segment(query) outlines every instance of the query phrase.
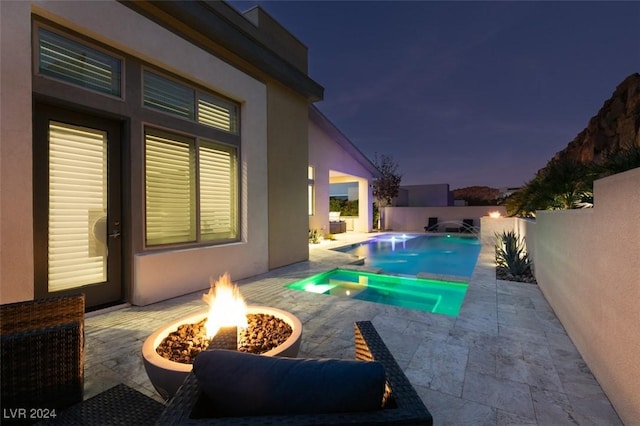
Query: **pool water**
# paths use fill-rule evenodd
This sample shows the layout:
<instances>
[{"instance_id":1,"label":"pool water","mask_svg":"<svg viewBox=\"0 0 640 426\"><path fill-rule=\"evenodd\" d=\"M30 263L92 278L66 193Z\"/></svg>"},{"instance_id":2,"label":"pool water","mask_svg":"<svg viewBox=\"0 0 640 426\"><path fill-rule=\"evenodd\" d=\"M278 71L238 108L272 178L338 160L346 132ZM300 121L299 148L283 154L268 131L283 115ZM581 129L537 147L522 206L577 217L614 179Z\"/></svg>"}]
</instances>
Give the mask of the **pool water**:
<instances>
[{"instance_id":1,"label":"pool water","mask_svg":"<svg viewBox=\"0 0 640 426\"><path fill-rule=\"evenodd\" d=\"M413 309L451 316L457 316L465 296L468 285L464 283L407 277L383 275L365 272L338 269L334 269L285 286L290 289L349 298Z\"/></svg>"},{"instance_id":2,"label":"pool water","mask_svg":"<svg viewBox=\"0 0 640 426\"><path fill-rule=\"evenodd\" d=\"M481 246L479 239L475 237L451 235L447 234L439 235L425 235L385 234L364 242L338 248L334 250L356 255L365 258L365 265L382 269L386 273L409 275L416 275L420 273L459 276L469 278L472 274L477 261Z\"/></svg>"}]
</instances>

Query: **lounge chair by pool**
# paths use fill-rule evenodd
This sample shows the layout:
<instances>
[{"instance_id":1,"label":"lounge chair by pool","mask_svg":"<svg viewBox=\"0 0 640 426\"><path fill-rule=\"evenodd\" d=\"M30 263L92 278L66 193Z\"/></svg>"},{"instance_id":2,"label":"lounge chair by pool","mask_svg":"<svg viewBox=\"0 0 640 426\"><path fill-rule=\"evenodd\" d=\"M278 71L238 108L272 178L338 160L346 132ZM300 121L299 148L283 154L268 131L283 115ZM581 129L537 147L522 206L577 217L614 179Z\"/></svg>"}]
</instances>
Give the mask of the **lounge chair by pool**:
<instances>
[{"instance_id":1,"label":"lounge chair by pool","mask_svg":"<svg viewBox=\"0 0 640 426\"><path fill-rule=\"evenodd\" d=\"M428 225L424 227L425 232L433 232L438 230L438 218L436 217L429 217L428 220Z\"/></svg>"}]
</instances>

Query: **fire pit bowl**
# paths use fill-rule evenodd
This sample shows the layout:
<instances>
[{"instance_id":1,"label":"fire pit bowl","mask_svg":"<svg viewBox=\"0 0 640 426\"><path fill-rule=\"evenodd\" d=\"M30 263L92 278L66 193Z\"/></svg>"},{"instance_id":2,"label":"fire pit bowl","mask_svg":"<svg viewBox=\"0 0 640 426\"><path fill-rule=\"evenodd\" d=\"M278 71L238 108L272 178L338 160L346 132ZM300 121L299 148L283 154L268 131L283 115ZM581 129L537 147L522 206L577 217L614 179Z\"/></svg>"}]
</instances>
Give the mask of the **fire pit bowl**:
<instances>
[{"instance_id":1,"label":"fire pit bowl","mask_svg":"<svg viewBox=\"0 0 640 426\"><path fill-rule=\"evenodd\" d=\"M173 396L192 369L192 364L181 363L172 361L163 357L156 352L156 348L160 345L164 338L177 329L180 325L197 323L207 317L209 310L203 311L184 317L163 326L158 329L145 340L142 349L144 367L151 382L159 394L167 400ZM247 306L247 314L257 314L272 315L286 322L292 329L292 334L281 345L261 354L265 356L277 356L295 358L298 354L301 341L302 325L299 319L291 313L273 307L259 306Z\"/></svg>"}]
</instances>

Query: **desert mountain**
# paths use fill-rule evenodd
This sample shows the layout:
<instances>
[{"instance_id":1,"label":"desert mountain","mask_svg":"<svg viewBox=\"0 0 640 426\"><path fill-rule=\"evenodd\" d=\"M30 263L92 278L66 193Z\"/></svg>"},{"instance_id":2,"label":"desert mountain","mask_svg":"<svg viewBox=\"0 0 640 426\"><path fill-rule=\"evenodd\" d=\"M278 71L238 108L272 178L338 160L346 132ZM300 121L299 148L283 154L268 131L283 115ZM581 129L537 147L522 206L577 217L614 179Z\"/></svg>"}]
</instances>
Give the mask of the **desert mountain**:
<instances>
[{"instance_id":1,"label":"desert mountain","mask_svg":"<svg viewBox=\"0 0 640 426\"><path fill-rule=\"evenodd\" d=\"M489 202L493 201L497 199L500 193L498 189L485 186L470 186L472 187L467 187L453 190L454 199L459 200L465 200L472 204L484 204L481 202Z\"/></svg>"},{"instance_id":2,"label":"desert mountain","mask_svg":"<svg viewBox=\"0 0 640 426\"><path fill-rule=\"evenodd\" d=\"M635 145L640 147L640 73L634 73L627 77L618 85L610 98L605 101L598 113L589 120L587 127L583 130L570 142L566 148L556 153L553 159L569 159L585 163L601 160L603 155L607 152ZM479 202L496 200L499 194L499 189L482 186L473 186L453 190L454 198L468 201L475 204Z\"/></svg>"},{"instance_id":3,"label":"desert mountain","mask_svg":"<svg viewBox=\"0 0 640 426\"><path fill-rule=\"evenodd\" d=\"M634 73L623 80L616 88L611 98L607 100L597 114L591 118L586 128L576 136L574 140L569 143L567 147L555 155L553 159L570 159L585 163L599 161L604 153L634 145L640 146L640 73Z\"/></svg>"}]
</instances>

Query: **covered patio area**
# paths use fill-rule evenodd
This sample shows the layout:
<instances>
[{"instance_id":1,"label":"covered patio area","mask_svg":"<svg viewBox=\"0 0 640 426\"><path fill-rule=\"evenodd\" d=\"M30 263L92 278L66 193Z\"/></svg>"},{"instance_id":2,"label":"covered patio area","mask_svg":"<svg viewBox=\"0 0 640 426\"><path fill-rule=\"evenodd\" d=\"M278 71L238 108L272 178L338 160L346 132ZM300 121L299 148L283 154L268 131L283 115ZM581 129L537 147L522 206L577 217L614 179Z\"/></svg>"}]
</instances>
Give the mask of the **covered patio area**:
<instances>
[{"instance_id":1,"label":"covered patio area","mask_svg":"<svg viewBox=\"0 0 640 426\"><path fill-rule=\"evenodd\" d=\"M312 106L309 110L309 230L315 230L324 236L330 233L332 228L330 221L330 185L335 184L350 184L355 191L349 199L357 200L358 208L357 216L341 219L345 225L339 228L340 233L350 231L363 233L370 232L373 228L373 200L372 190L373 180L379 176L379 172L367 157L361 153L358 149L334 124L316 108Z\"/></svg>"}]
</instances>

